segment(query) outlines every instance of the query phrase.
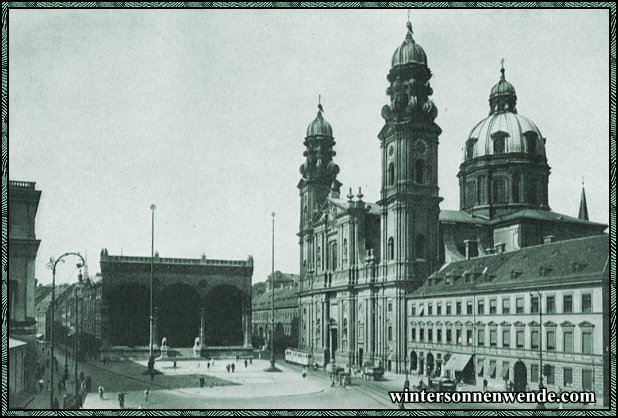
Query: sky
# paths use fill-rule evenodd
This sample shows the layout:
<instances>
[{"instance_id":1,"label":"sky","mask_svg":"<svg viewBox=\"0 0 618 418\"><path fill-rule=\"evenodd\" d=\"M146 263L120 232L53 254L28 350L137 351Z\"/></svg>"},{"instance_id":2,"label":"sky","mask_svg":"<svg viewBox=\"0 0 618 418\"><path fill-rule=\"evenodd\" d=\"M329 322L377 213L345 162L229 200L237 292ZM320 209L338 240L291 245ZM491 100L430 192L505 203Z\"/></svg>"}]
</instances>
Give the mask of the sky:
<instances>
[{"instance_id":1,"label":"sky","mask_svg":"<svg viewBox=\"0 0 618 418\"><path fill-rule=\"evenodd\" d=\"M382 127L381 108L390 101L385 93L392 54L406 37L406 9L366 10L58 10L9 10L9 179L35 182L42 195L36 219L36 236L40 240L35 275L41 284L52 282L46 262L70 250L87 254L90 275L99 271L99 252L106 247L111 255L149 256L151 248L151 204L155 203L155 249L163 257L227 259L254 259L253 283L265 280L271 269L271 212L275 212L275 270L298 274L299 174L307 125L315 118L320 94L326 117L333 127L343 192L361 187L367 201L379 200L381 167L378 134ZM591 221L609 223L609 16L608 10L411 10L415 40L425 49L432 74L433 99L439 110L436 122L442 129L439 148L439 181L442 209L458 209L458 170L469 131L489 113L488 97L492 86L499 80L501 58L505 59L506 79L516 87L518 112L534 121L545 138L550 174L549 203L554 211L577 217L583 176ZM75 267L58 267L57 284L76 281Z\"/></svg>"}]
</instances>

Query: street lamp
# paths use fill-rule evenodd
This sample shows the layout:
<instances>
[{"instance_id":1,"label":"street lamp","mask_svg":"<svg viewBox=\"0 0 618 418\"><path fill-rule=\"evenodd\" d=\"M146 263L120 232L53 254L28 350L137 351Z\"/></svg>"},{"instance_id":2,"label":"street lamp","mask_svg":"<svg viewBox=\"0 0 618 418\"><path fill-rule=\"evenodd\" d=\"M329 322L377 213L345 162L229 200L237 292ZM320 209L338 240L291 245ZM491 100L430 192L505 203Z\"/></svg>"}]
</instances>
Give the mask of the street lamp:
<instances>
[{"instance_id":1,"label":"street lamp","mask_svg":"<svg viewBox=\"0 0 618 418\"><path fill-rule=\"evenodd\" d=\"M270 332L271 340L271 350L270 367L265 371L270 372L279 372L280 370L275 367L274 339L275 327L274 304L274 282L275 278L274 269L274 232L275 212L272 212L272 229L271 258L271 266L272 270L271 279L271 334Z\"/></svg>"},{"instance_id":2,"label":"street lamp","mask_svg":"<svg viewBox=\"0 0 618 418\"><path fill-rule=\"evenodd\" d=\"M77 372L78 370L78 337L79 339L78 330L78 287L80 287L82 283L83 277L80 269L80 271L78 275L79 285L74 287L75 305L75 321L74 344L74 377L75 391L74 393L77 397L79 388L78 376Z\"/></svg>"},{"instance_id":3,"label":"street lamp","mask_svg":"<svg viewBox=\"0 0 618 418\"><path fill-rule=\"evenodd\" d=\"M52 257L50 259L47 265L48 269L52 270L52 289L51 312L51 324L50 339L51 343L50 358L50 408L53 409L54 405L54 330L55 299L55 283L56 269L57 265L60 261L64 262L64 258L70 255L78 257L82 261L77 264L77 268L81 268L85 263L84 258L78 253L69 252L62 255L56 260Z\"/></svg>"},{"instance_id":4,"label":"street lamp","mask_svg":"<svg viewBox=\"0 0 618 418\"><path fill-rule=\"evenodd\" d=\"M149 328L149 365L154 369L153 358L154 334L154 327L153 304L153 290L154 268L154 216L156 208L156 204L151 204L150 207L152 213L151 220L151 266L150 289L150 305Z\"/></svg>"},{"instance_id":5,"label":"street lamp","mask_svg":"<svg viewBox=\"0 0 618 418\"><path fill-rule=\"evenodd\" d=\"M543 368L542 343L543 339L542 318L542 295L540 291L537 291L538 299L539 323L539 357L540 361L539 374L539 392L544 388L543 381L543 377L544 373ZM545 409L544 403L539 402L536 409ZM533 293L530 293L531 297L533 296Z\"/></svg>"}]
</instances>

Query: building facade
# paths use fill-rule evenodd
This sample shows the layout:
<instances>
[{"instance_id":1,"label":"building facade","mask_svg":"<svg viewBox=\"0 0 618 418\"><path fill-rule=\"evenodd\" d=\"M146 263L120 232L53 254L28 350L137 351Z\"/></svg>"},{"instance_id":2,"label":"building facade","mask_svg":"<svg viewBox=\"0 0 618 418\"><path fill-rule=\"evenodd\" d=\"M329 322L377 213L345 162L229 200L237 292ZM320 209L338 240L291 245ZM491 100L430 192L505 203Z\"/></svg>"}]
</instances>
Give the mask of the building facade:
<instances>
[{"instance_id":1,"label":"building facade","mask_svg":"<svg viewBox=\"0 0 618 418\"><path fill-rule=\"evenodd\" d=\"M102 347L107 350L113 347L149 347L149 326L151 277L153 282L154 343L157 349L165 337L169 347L193 347L195 339L199 337L203 348L210 346L251 347L251 277L253 273L253 259L241 260L211 260L204 257L197 259L162 258L156 253L153 262L150 257L138 257L111 255L105 249L101 251L100 261L102 278L101 301L101 331ZM151 262L154 271L151 276Z\"/></svg>"},{"instance_id":2,"label":"building facade","mask_svg":"<svg viewBox=\"0 0 618 418\"><path fill-rule=\"evenodd\" d=\"M35 182L9 181L8 195L9 209L8 231L9 245L8 263L9 281L8 287L9 325L15 332L35 333L35 314L34 310L35 298L35 261L40 242L36 237L35 226L35 220L42 191L35 189Z\"/></svg>"},{"instance_id":3,"label":"building facade","mask_svg":"<svg viewBox=\"0 0 618 418\"><path fill-rule=\"evenodd\" d=\"M506 382L513 382L515 391L537 388L542 377L544 386L551 390L593 391L602 395L607 363L606 351L609 347L606 306L609 281L608 234L531 246L517 251L488 255L450 263L431 275L421 287L408 296L408 326L409 369L424 375L434 376L447 375L471 384L479 379L504 387ZM548 370L547 375L540 375L544 367Z\"/></svg>"},{"instance_id":4,"label":"building facade","mask_svg":"<svg viewBox=\"0 0 618 418\"><path fill-rule=\"evenodd\" d=\"M296 287L291 286L286 288L278 288L274 290L274 318L275 342L276 348L283 349L290 347L297 347L299 334L299 320L298 291ZM252 332L257 342L268 349L270 346L270 333L273 328L272 312L273 300L273 292L269 290L254 298L252 302Z\"/></svg>"},{"instance_id":5,"label":"building facade","mask_svg":"<svg viewBox=\"0 0 618 418\"><path fill-rule=\"evenodd\" d=\"M364 202L362 191L341 196L341 184L337 179L339 168L335 161L333 128L324 118L321 104L316 117L308 126L304 142L304 163L300 166L301 179L298 185L300 200L299 242L301 279L299 288L300 330L299 347L309 352L317 362L334 362L352 365L381 364L388 370L402 373L410 369L410 296L425 283L427 278L446 264L498 253L514 252L549 241L565 241L602 234L607 225L590 222L582 207L577 218L553 212L550 207L547 189L550 170L545 152L546 140L534 122L518 113L515 88L506 79L503 67L498 83L490 90L490 113L470 131L464 145L464 158L459 170L460 210L441 210L438 183L438 146L441 129L435 122L437 110L432 100L431 73L424 50L414 39L409 23L405 41L394 52L387 78L389 103L381 109L384 125L378 134L381 184L380 201Z\"/></svg>"},{"instance_id":6,"label":"building facade","mask_svg":"<svg viewBox=\"0 0 618 418\"><path fill-rule=\"evenodd\" d=\"M36 258L40 242L36 237L35 222L41 194L41 190L36 190L34 182L8 180L8 220L3 210L3 222L8 225L8 270L7 285L8 309L7 316L9 343L9 361L10 367L8 371L9 393L14 394L34 389L36 385L37 366L34 353L37 330L35 306L35 293L36 287L35 270ZM7 187L7 178L3 176L3 187Z\"/></svg>"}]
</instances>

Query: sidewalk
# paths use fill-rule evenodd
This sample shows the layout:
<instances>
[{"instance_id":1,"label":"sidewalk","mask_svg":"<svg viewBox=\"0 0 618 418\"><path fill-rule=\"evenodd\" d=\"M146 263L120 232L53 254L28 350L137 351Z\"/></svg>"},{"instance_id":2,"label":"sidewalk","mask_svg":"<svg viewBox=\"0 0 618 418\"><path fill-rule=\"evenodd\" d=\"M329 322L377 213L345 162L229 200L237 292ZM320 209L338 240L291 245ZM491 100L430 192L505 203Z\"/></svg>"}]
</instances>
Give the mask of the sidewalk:
<instances>
[{"instance_id":1,"label":"sidewalk","mask_svg":"<svg viewBox=\"0 0 618 418\"><path fill-rule=\"evenodd\" d=\"M467 404L463 409L495 409L498 407L505 410L512 409L518 409L531 410L536 409L537 403L521 403L515 402L513 403L488 404L484 403L473 403ZM384 374L385 381L378 382L390 391L403 391L406 374L397 374L390 372ZM483 377L476 379L476 384L464 384L456 389L457 391L476 392L483 392ZM597 404L595 405L577 403L573 404L563 404L562 409L602 409L602 399L597 398ZM492 379L487 379L488 383L487 392L505 392L504 382L498 382ZM427 376L419 375L413 372L408 374L408 378L410 382L410 390L419 383L421 378L426 386L428 382ZM547 409L555 410L559 409L559 404L545 403ZM453 409L454 404L448 408ZM435 378L431 381L438 381ZM464 404L458 404L459 407Z\"/></svg>"}]
</instances>

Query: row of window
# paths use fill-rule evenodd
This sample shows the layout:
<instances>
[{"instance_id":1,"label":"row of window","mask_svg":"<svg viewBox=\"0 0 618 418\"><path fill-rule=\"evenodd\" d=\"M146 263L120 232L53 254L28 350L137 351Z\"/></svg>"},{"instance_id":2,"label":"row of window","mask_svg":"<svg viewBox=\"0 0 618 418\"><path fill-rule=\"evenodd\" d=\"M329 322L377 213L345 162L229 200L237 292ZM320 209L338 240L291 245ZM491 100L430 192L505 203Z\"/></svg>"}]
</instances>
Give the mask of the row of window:
<instances>
[{"instance_id":1,"label":"row of window","mask_svg":"<svg viewBox=\"0 0 618 418\"><path fill-rule=\"evenodd\" d=\"M562 367L562 383L556 383L556 367L549 364L545 364L547 373L543 380L548 384L559 384L564 387L568 388L573 386L573 367ZM484 360L480 358L477 366L478 376L482 377L484 376L492 378L496 378L496 360L490 360L487 374L485 376L485 369L483 364ZM581 372L581 381L582 389L586 391L593 391L593 370L584 368ZM534 363L530 365L530 381L533 383L538 383L540 375L539 363ZM509 379L509 362L503 360L502 365L502 379Z\"/></svg>"},{"instance_id":2,"label":"row of window","mask_svg":"<svg viewBox=\"0 0 618 418\"><path fill-rule=\"evenodd\" d=\"M539 313L540 305L541 301L539 295L529 295L530 299L529 312L525 312L525 299L523 296L515 298L515 306L513 311L510 297L502 297L500 314L508 314ZM473 315L473 300L467 300L464 306L463 301L445 302L445 308L444 315ZM492 315L498 314L498 298L490 298L487 306L484 298L477 299L476 315L483 315L487 314ZM427 310L425 313L424 304L418 304L418 310L416 304L411 304L411 316L430 316L434 315L432 303L427 303ZM562 294L562 306L561 313L574 313L574 294ZM592 313L592 293L581 293L580 313ZM545 308L541 313L548 314L559 313L557 309L555 295L547 295L545 298ZM442 303L436 302L436 315L443 315Z\"/></svg>"},{"instance_id":3,"label":"row of window","mask_svg":"<svg viewBox=\"0 0 618 418\"><path fill-rule=\"evenodd\" d=\"M472 346L474 344L473 339L473 329L465 329L465 345L462 339L464 330L460 329L455 330L454 341L452 329L446 329L443 340L443 330L439 328L435 330L436 341L434 338L434 329L431 328L427 329L427 339L425 342L425 329L420 327L417 340L416 327L412 327L411 332L411 341L416 342L441 343ZM506 348L512 348L525 349L525 330L523 328L517 328L515 332L515 345L512 346L511 329L502 327L502 334L501 347ZM495 328L489 330L489 341L487 341L485 328L477 329L477 338L476 345L482 347L498 347L498 330ZM581 328L581 341L580 354L592 354L593 340L593 330L591 327ZM561 351L564 353L574 353L574 327L563 327L562 334L562 344ZM548 327L545 331L545 351L557 351L556 342L556 331L555 327ZM529 332L530 340L530 345L528 348L532 350L538 350L540 346L540 330L536 327L531 327ZM389 341L391 335L389 326Z\"/></svg>"},{"instance_id":4,"label":"row of window","mask_svg":"<svg viewBox=\"0 0 618 418\"><path fill-rule=\"evenodd\" d=\"M424 235L420 234L416 236L415 242L416 244L415 249L415 253L416 259L424 259L425 255L426 241ZM394 260L395 256L395 245L394 238L390 237L387 242L387 256L388 260Z\"/></svg>"},{"instance_id":5,"label":"row of window","mask_svg":"<svg viewBox=\"0 0 618 418\"><path fill-rule=\"evenodd\" d=\"M538 194L538 190L542 191L542 187L539 189L537 181L531 178L526 180L525 184L524 195L521 197L521 189L522 179L520 173L514 173L510 180L510 197L509 194L509 180L504 177L494 178L491 183L491 201L494 203L519 203L523 201L532 204L538 204L540 198ZM467 180L465 187L465 192L466 206L469 207L488 203L488 199L487 176L480 176L475 180Z\"/></svg>"},{"instance_id":6,"label":"row of window","mask_svg":"<svg viewBox=\"0 0 618 418\"><path fill-rule=\"evenodd\" d=\"M418 184L425 184L429 182L429 166L426 165L425 161L421 159L417 159L414 163L413 170L413 181ZM388 166L387 175L387 186L394 186L396 178L395 169L395 165L392 161Z\"/></svg>"},{"instance_id":7,"label":"row of window","mask_svg":"<svg viewBox=\"0 0 618 418\"><path fill-rule=\"evenodd\" d=\"M497 136L493 138L493 154L502 154L507 152L506 147L506 136ZM526 145L526 151L532 154L536 152L537 144L537 135L532 132L528 132L524 134ZM474 158L474 149L477 142L477 138L473 138L468 141L466 148L466 159L470 160Z\"/></svg>"}]
</instances>

